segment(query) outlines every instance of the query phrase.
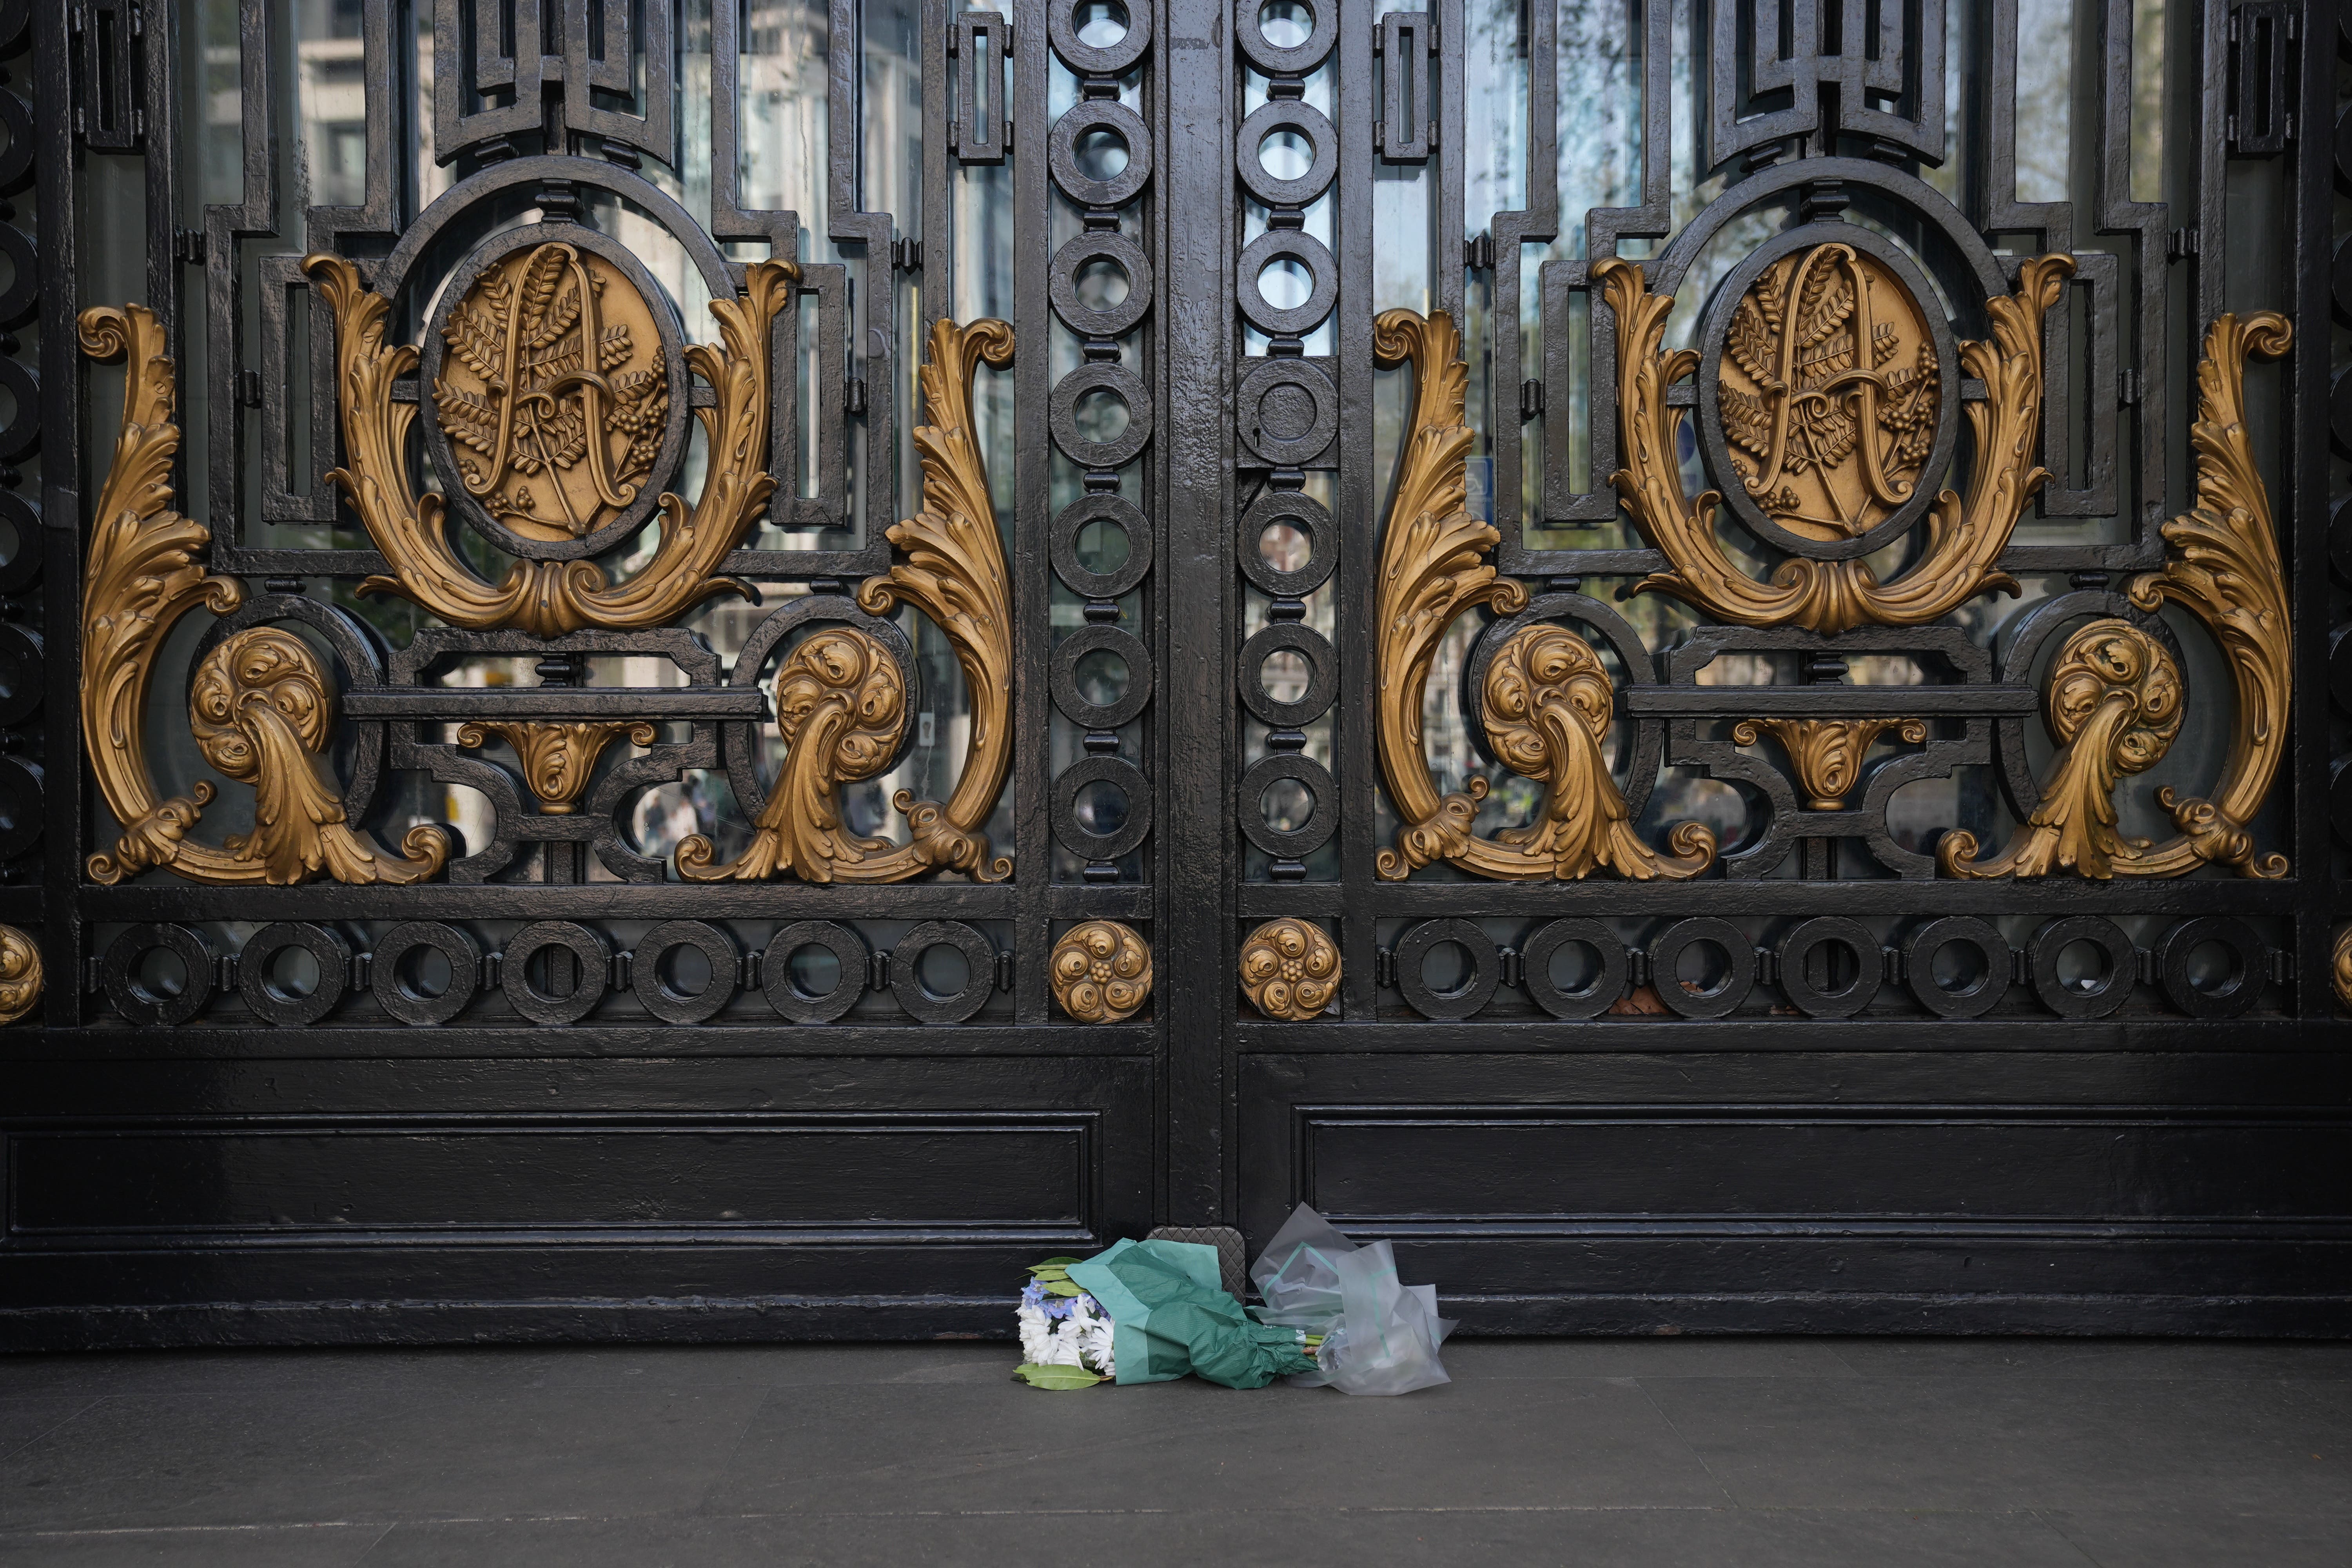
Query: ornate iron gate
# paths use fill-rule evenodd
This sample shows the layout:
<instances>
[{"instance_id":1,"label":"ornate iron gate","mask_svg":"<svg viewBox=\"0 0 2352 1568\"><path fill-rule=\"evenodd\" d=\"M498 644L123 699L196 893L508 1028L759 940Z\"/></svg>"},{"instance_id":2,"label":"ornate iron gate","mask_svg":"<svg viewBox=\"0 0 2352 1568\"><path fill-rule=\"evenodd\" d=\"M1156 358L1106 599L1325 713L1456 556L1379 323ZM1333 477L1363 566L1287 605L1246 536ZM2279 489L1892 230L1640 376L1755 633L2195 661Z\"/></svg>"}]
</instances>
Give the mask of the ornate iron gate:
<instances>
[{"instance_id":1,"label":"ornate iron gate","mask_svg":"<svg viewBox=\"0 0 2352 1568\"><path fill-rule=\"evenodd\" d=\"M1444 0L1411 12L1318 0L1014 0L1009 15L931 0L46 0L0 8L0 1341L17 1345L439 1337L864 1335L996 1331L1020 1265L1171 1220L1268 1232L1295 1200L1404 1246L1479 1329L2334 1331L2352 1284L2347 594L2352 399L2331 393L2352 274L2330 260L2352 33L2295 1Z\"/></svg>"}]
</instances>

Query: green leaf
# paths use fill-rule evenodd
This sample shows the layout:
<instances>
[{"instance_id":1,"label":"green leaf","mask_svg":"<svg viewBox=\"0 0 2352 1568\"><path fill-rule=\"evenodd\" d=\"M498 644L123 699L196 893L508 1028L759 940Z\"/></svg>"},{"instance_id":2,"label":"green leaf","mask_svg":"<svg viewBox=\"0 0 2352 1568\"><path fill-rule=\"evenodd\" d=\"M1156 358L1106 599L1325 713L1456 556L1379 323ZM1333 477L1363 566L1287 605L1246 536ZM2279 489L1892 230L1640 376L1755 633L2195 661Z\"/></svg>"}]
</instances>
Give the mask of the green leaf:
<instances>
[{"instance_id":1,"label":"green leaf","mask_svg":"<svg viewBox=\"0 0 2352 1568\"><path fill-rule=\"evenodd\" d=\"M1075 1257L1062 1256L1045 1259L1034 1268L1041 1268L1052 1267L1064 1267L1085 1260Z\"/></svg>"},{"instance_id":2,"label":"green leaf","mask_svg":"<svg viewBox=\"0 0 2352 1568\"><path fill-rule=\"evenodd\" d=\"M1074 1298L1085 1293L1080 1288L1066 1279L1043 1281L1046 1292L1055 1296Z\"/></svg>"},{"instance_id":3,"label":"green leaf","mask_svg":"<svg viewBox=\"0 0 2352 1568\"><path fill-rule=\"evenodd\" d=\"M1051 1279L1063 1279L1068 1278L1066 1269L1056 1267L1039 1266L1030 1270L1034 1278L1043 1280Z\"/></svg>"},{"instance_id":4,"label":"green leaf","mask_svg":"<svg viewBox=\"0 0 2352 1568\"><path fill-rule=\"evenodd\" d=\"M1059 1391L1089 1387L1106 1381L1101 1375L1074 1366L1024 1363L1015 1369L1013 1378L1038 1388Z\"/></svg>"}]
</instances>

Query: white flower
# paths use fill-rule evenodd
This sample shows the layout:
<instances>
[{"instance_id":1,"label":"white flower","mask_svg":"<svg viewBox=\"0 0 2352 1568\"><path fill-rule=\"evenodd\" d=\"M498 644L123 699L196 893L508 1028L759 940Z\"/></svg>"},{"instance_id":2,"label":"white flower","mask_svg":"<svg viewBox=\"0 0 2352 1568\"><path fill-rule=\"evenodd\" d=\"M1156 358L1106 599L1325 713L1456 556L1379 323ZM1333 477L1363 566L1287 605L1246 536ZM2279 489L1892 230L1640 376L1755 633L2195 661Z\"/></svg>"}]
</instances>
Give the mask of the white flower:
<instances>
[{"instance_id":1,"label":"white flower","mask_svg":"<svg viewBox=\"0 0 2352 1568\"><path fill-rule=\"evenodd\" d=\"M1048 1354L1053 1338L1053 1328L1041 1310L1024 1304L1015 1310L1024 1363L1032 1364L1051 1364Z\"/></svg>"}]
</instances>

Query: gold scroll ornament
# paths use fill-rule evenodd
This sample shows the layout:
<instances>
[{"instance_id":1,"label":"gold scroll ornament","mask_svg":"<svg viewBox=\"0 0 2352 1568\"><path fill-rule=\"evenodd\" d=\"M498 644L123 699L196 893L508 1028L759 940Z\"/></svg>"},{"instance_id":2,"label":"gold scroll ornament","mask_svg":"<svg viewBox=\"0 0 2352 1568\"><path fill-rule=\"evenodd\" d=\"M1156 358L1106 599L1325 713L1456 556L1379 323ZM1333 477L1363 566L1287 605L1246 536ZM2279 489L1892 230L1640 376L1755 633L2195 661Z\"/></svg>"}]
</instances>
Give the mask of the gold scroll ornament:
<instances>
[{"instance_id":1,"label":"gold scroll ornament","mask_svg":"<svg viewBox=\"0 0 2352 1568\"><path fill-rule=\"evenodd\" d=\"M2348 1009L2352 1009L2352 926L2338 933L2333 954L2332 979L2334 989L2340 1003Z\"/></svg>"},{"instance_id":2,"label":"gold scroll ornament","mask_svg":"<svg viewBox=\"0 0 2352 1568\"><path fill-rule=\"evenodd\" d=\"M1013 362L1013 331L1001 321L982 320L962 326L943 319L933 325L920 382L929 421L912 433L923 470L923 507L887 533L908 558L860 585L856 604L877 616L910 603L939 626L955 650L971 703L970 735L957 787L944 805L897 792L892 803L908 820L911 841L902 846L846 832L837 805L839 785L874 776L888 765L906 723L906 692L894 658L881 642L854 626L831 625L808 637L782 662L775 680L776 716L789 751L744 855L721 866L710 839L697 834L680 842L676 863L687 880L759 879L787 872L809 882L895 883L942 867L993 882L1011 875L1012 860L992 855L983 831L1010 771L1012 636L1008 572L971 419L971 384L981 363L1002 369Z\"/></svg>"},{"instance_id":3,"label":"gold scroll ornament","mask_svg":"<svg viewBox=\"0 0 2352 1568\"><path fill-rule=\"evenodd\" d=\"M1242 990L1259 1013L1276 1021L1303 1021L1321 1016L1337 994L1341 977L1341 960L1337 945L1318 924L1286 916L1262 923L1244 941L1237 968Z\"/></svg>"},{"instance_id":4,"label":"gold scroll ornament","mask_svg":"<svg viewBox=\"0 0 2352 1568\"><path fill-rule=\"evenodd\" d=\"M1892 731L1905 742L1918 743L1927 740L1927 724L1917 718L1811 720L1774 717L1739 721L1731 731L1732 742L1740 746L1755 746L1764 731L1773 735L1788 756L1811 811L1836 811L1859 781L1863 758L1883 733Z\"/></svg>"},{"instance_id":5,"label":"gold scroll ornament","mask_svg":"<svg viewBox=\"0 0 2352 1568\"><path fill-rule=\"evenodd\" d=\"M602 752L614 739L625 735L632 744L650 747L657 737L655 724L643 721L547 722L484 721L466 723L457 731L456 744L464 749L485 747L493 736L506 741L521 763L525 780L544 816L572 814Z\"/></svg>"},{"instance_id":6,"label":"gold scroll ornament","mask_svg":"<svg viewBox=\"0 0 2352 1568\"><path fill-rule=\"evenodd\" d=\"M1500 615L1515 614L1528 602L1524 584L1499 576L1486 556L1500 534L1465 510L1465 462L1473 437L1463 416L1465 379L1460 336L1447 313L1391 310L1376 321L1373 351L1380 364L1412 363L1417 383L1413 419L1381 548L1377 606L1379 647L1378 742L1382 773L1406 826L1375 861L1380 877L1394 880L1440 858L1483 876L1506 879L1575 879L1602 866L1635 879L1692 877L1714 862L1713 833L1701 823L1680 823L1669 836L1673 856L1656 854L1633 833L1627 805L1609 771L1606 747L1614 696L1607 672L1582 638L1557 625L1537 623L1516 633L1491 662L1483 687L1486 728L1493 752L1516 772L1546 784L1546 796L1532 823L1489 839L1472 831L1488 782L1474 776L1465 792L1440 795L1427 767L1422 729L1424 693L1437 649L1456 616L1480 601Z\"/></svg>"},{"instance_id":7,"label":"gold scroll ornament","mask_svg":"<svg viewBox=\"0 0 2352 1568\"><path fill-rule=\"evenodd\" d=\"M81 639L80 720L93 777L122 832L111 851L89 857L89 874L109 885L156 865L199 882L289 884L324 870L341 882L411 882L434 875L447 858L449 837L438 826L414 826L395 858L347 823L341 796L324 772L324 751L334 724L330 687L308 645L288 631L258 626L230 637L199 664L193 685L191 720L201 752L214 767L255 789L254 831L216 848L186 837L215 792L200 781L188 795L159 800L144 755L144 727L157 656L173 626L198 604L223 616L241 605L245 591L235 579L208 574L194 558L209 542L208 529L173 510L169 472L181 438L173 419L174 368L152 310L95 307L79 317L80 344L92 358L127 360L123 416L114 458L98 499L85 575Z\"/></svg>"},{"instance_id":8,"label":"gold scroll ornament","mask_svg":"<svg viewBox=\"0 0 2352 1568\"><path fill-rule=\"evenodd\" d=\"M2150 613L2169 600L2184 605L2207 627L2229 661L2236 698L2231 735L2221 779L2209 797L2181 797L2168 784L2157 798L2170 814L2177 835L2158 845L2118 835L2113 792L2121 776L2144 771L2161 758L2179 729L2182 691L2179 671L2159 643L2126 622L2106 619L2079 629L2062 648L2045 694L2046 722L2063 748L2053 761L2042 802L2000 853L1979 862L1974 836L1961 830L1944 835L1937 857L1946 874L1965 878L2039 877L2067 868L2089 878L2179 876L2210 861L2260 879L2284 877L2289 865L2283 854L2257 854L2248 826L2271 788L2284 754L2291 682L2291 619L2273 522L2244 422L2243 377L2249 357L2278 358L2292 345L2292 329L2284 317L2268 311L2214 321L2199 369L2200 405L2190 436L2197 458L2197 505L2161 526L2168 554L2163 567L2131 583L2129 597Z\"/></svg>"},{"instance_id":9,"label":"gold scroll ornament","mask_svg":"<svg viewBox=\"0 0 2352 1568\"><path fill-rule=\"evenodd\" d=\"M593 561L520 560L496 586L475 574L449 542L444 499L438 492L415 493L408 478L407 437L417 405L394 399L394 383L416 371L416 347L385 344L389 301L363 289L357 268L341 257L319 252L302 263L333 312L344 465L331 472L394 573L365 578L359 592L404 596L450 625L474 630L514 626L547 638L585 627L628 630L663 625L719 592L751 595L748 584L715 574L761 511L774 486L766 466L771 396L769 375L771 324L795 300L798 268L781 258L751 263L740 298L710 301L722 343L688 345L685 359L714 390L711 406L696 408L709 441L706 483L691 510L673 492L659 497L659 539L651 562L619 585ZM496 472L479 468L466 480L495 492L523 458L510 434ZM559 376L528 395L560 409L568 382ZM578 482L604 506L605 493L558 468L563 496ZM617 272L604 286L605 295L635 292ZM542 526L551 537L571 537L569 523ZM593 405L620 405L620 393L608 388ZM533 496L534 517L560 503ZM632 416L651 416L642 395ZM531 449L552 458L543 443Z\"/></svg>"},{"instance_id":10,"label":"gold scroll ornament","mask_svg":"<svg viewBox=\"0 0 2352 1568\"><path fill-rule=\"evenodd\" d=\"M12 1024L27 1015L39 1001L43 987L44 973L40 947L27 933L13 926L0 925L0 1026Z\"/></svg>"},{"instance_id":11,"label":"gold scroll ornament","mask_svg":"<svg viewBox=\"0 0 2352 1568\"><path fill-rule=\"evenodd\" d=\"M1058 939L1048 958L1048 980L1055 1000L1065 1013L1080 1023L1103 1024L1124 1021L1140 1009L1151 993L1154 976L1150 947L1134 929L1116 920L1095 920L1078 923Z\"/></svg>"},{"instance_id":12,"label":"gold scroll ornament","mask_svg":"<svg viewBox=\"0 0 2352 1568\"><path fill-rule=\"evenodd\" d=\"M450 353L431 392L444 428L457 449L462 484L498 519L524 537L550 542L583 538L614 521L639 495L661 446L669 404L659 332L650 307L624 273L571 244L551 241L504 258L482 270L455 307L443 331Z\"/></svg>"},{"instance_id":13,"label":"gold scroll ornament","mask_svg":"<svg viewBox=\"0 0 2352 1568\"><path fill-rule=\"evenodd\" d=\"M2042 405L2042 321L2074 268L2071 257L2046 256L2023 262L2014 295L1988 300L1993 340L1959 344L1962 371L1985 384L1986 398L1966 405L1976 455L1964 497L1944 489L1929 510L1927 547L1908 572L1883 584L1864 559L1825 561L1790 556L1763 583L1736 566L1714 534L1718 493L1685 494L1679 444L1683 410L1667 403L1668 387L1697 369L1698 353L1661 349L1675 297L1650 293L1638 264L1607 258L1591 268L1617 319L1622 458L1612 481L1641 535L1671 563L1636 586L1678 596L1723 622L1756 627L1795 626L1829 636L1866 623L1909 626L1936 621L1979 594L2018 587L1996 564L2026 503L2049 477L2033 460ZM1846 311L1878 286L1843 245L1806 251L1770 300L1752 291L1735 318L1724 398L1731 440L1759 460L1740 465L1762 506L1795 531L1827 539L1856 536L1908 494L1937 391L1912 366L1900 383L1885 368L1866 367L1837 313L1836 287L1854 291ZM1899 279L1880 268L1884 287L1905 304L1892 318L1925 327ZM1872 342L1895 342L1889 364L1902 360L1903 331L1879 335ZM1739 325L1751 313L1759 324L1777 318L1778 337ZM1804 294L1817 283L1828 290L1808 309ZM1776 267L1758 279L1757 291L1781 276Z\"/></svg>"}]
</instances>

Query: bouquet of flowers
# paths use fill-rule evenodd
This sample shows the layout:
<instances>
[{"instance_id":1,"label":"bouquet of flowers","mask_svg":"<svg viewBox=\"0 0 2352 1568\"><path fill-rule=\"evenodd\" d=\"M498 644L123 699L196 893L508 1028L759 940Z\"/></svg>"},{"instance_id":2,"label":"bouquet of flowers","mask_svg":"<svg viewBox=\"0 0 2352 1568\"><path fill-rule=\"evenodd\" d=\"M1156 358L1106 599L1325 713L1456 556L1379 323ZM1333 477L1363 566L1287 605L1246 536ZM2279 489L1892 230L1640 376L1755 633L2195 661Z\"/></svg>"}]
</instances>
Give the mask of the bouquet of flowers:
<instances>
[{"instance_id":1,"label":"bouquet of flowers","mask_svg":"<svg viewBox=\"0 0 2352 1568\"><path fill-rule=\"evenodd\" d=\"M1016 1313L1024 1360L1014 1376L1036 1387L1073 1390L1116 1378L1112 1321L1092 1296L1069 1279L1066 1267L1082 1260L1065 1257L1048 1259L1030 1268L1031 1280L1022 1293Z\"/></svg>"}]
</instances>

